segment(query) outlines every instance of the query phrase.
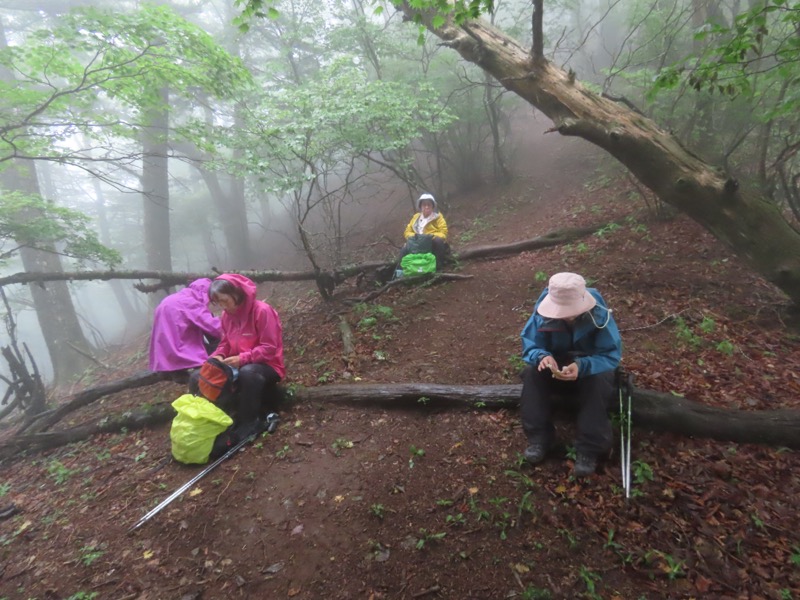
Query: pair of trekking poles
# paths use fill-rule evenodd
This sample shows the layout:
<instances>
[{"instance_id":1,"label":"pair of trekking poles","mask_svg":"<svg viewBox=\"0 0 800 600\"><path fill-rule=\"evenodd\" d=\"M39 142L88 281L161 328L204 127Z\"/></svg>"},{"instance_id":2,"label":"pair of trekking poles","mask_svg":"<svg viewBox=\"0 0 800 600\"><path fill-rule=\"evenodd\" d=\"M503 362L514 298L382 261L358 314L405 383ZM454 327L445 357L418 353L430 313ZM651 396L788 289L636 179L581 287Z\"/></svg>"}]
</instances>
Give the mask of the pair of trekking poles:
<instances>
[{"instance_id":1,"label":"pair of trekking poles","mask_svg":"<svg viewBox=\"0 0 800 600\"><path fill-rule=\"evenodd\" d=\"M631 441L632 407L633 376L620 368L616 373L617 385L619 397L619 407L620 415L619 419L620 437L620 453L622 485L626 500L630 498L631 484Z\"/></svg>"}]
</instances>

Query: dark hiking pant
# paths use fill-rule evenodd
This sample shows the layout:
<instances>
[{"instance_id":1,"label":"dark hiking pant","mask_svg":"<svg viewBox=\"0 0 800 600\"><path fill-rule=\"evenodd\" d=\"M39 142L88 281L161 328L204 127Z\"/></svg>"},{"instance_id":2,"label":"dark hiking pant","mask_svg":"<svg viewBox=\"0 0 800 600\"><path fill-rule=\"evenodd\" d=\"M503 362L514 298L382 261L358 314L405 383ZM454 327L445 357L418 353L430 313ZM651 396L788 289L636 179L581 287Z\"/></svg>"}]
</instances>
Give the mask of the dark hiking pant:
<instances>
[{"instance_id":1,"label":"dark hiking pant","mask_svg":"<svg viewBox=\"0 0 800 600\"><path fill-rule=\"evenodd\" d=\"M440 270L451 255L451 251L448 243L440 237L431 235L431 248L430 252L435 256L436 260L437 270ZM401 249L400 259L409 254L412 253L407 244Z\"/></svg>"},{"instance_id":2,"label":"dark hiking pant","mask_svg":"<svg viewBox=\"0 0 800 600\"><path fill-rule=\"evenodd\" d=\"M277 385L280 381L280 377L271 366L259 363L250 363L240 368L234 394L230 398L219 403L220 407L227 412L235 412L235 425L244 424L254 422L257 418L265 416L264 412L271 412L277 409L280 392ZM189 393L199 394L199 370L192 374L189 383Z\"/></svg>"},{"instance_id":3,"label":"dark hiking pant","mask_svg":"<svg viewBox=\"0 0 800 600\"><path fill-rule=\"evenodd\" d=\"M538 371L537 367L529 366L522 372L523 386L520 403L523 429L529 444L541 444L548 446L554 442L554 428L552 419L553 405L553 396L574 396L577 401L577 433L575 444L577 453L598 456L608 452L612 444L612 429L608 409L613 396L615 383L615 374L614 370L588 376L580 377L574 381L561 381L554 378L549 369Z\"/></svg>"}]
</instances>

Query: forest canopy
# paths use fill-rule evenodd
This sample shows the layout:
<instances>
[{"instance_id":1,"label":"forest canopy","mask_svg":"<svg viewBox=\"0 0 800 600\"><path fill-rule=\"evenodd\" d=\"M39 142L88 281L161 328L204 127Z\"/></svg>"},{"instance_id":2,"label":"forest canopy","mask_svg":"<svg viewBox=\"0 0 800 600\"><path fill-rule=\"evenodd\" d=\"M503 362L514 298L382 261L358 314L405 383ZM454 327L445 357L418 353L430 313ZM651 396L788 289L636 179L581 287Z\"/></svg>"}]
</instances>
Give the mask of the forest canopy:
<instances>
[{"instance_id":1,"label":"forest canopy","mask_svg":"<svg viewBox=\"0 0 800 600\"><path fill-rule=\"evenodd\" d=\"M620 161L640 183L639 195L659 215L676 208L698 221L795 302L800 298L798 107L797 5L773 1L736 11L715 3L609 5L597 10L522 2L418 0L404 2L236 0L137 6L123 2L114 10L88 2L72 10L56 0L43 6L44 20L12 1L4 10L0 90L0 164L8 201L3 208L3 244L7 270L55 271L106 267L164 272L262 268L264 255L277 262L267 266L329 273L363 259L348 242L369 230L364 215L410 205L420 189L444 198L489 181L509 181L514 123L527 103L547 114L557 132L590 140ZM148 309L138 293L110 284L121 319L137 323ZM58 346L59 336L44 334L50 356L75 354ZM52 318L39 297L36 315L43 332ZM77 290L63 287L57 304L69 307ZM89 353L97 342L85 340L76 345ZM71 335L83 336L76 314Z\"/></svg>"}]
</instances>

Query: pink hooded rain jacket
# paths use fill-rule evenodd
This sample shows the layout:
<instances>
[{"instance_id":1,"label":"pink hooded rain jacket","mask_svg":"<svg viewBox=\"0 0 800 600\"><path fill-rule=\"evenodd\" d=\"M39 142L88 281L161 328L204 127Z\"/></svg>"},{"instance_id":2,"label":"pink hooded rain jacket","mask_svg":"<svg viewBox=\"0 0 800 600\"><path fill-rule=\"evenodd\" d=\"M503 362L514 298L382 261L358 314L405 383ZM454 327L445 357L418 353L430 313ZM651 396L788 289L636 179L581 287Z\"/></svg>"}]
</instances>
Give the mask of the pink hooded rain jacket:
<instances>
[{"instance_id":1,"label":"pink hooded rain jacket","mask_svg":"<svg viewBox=\"0 0 800 600\"><path fill-rule=\"evenodd\" d=\"M285 373L281 322L275 309L268 304L256 298L256 284L245 276L237 274L223 274L216 278L228 281L244 291L245 298L233 315L223 311L221 318L222 339L214 354L224 357L239 356L241 366L252 363L259 363L270 365L283 380Z\"/></svg>"}]
</instances>

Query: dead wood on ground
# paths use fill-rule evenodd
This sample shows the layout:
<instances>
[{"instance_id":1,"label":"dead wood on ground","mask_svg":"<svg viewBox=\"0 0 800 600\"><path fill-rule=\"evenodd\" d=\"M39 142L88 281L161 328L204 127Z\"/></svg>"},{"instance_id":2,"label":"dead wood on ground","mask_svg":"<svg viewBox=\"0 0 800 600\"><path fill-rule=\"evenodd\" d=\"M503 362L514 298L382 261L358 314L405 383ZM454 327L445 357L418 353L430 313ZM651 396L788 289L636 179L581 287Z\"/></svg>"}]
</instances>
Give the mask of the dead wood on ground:
<instances>
[{"instance_id":1,"label":"dead wood on ground","mask_svg":"<svg viewBox=\"0 0 800 600\"><path fill-rule=\"evenodd\" d=\"M20 432L29 430L33 433L40 433L45 431L61 420L66 415L78 409L88 405L102 397L122 391L147 386L162 381L169 380L173 374L162 372L143 371L122 379L102 384L82 391L77 394L69 401L52 410L41 413L29 420L21 427Z\"/></svg>"},{"instance_id":2,"label":"dead wood on ground","mask_svg":"<svg viewBox=\"0 0 800 600\"><path fill-rule=\"evenodd\" d=\"M632 423L635 430L651 430L739 443L755 443L781 447L800 448L800 411L789 409L755 411L721 408L651 390L635 389L633 393ZM344 403L385 407L392 405L423 410L433 406L447 406L497 409L518 407L521 385L462 386L429 384L343 384L298 389L293 398L294 402ZM143 410L129 413L67 430L18 435L0 444L0 459L5 459L23 451L36 451L82 440L94 434L137 429L167 422L175 414L170 404L165 403ZM559 404L574 412L574 405L566 398Z\"/></svg>"}]
</instances>

